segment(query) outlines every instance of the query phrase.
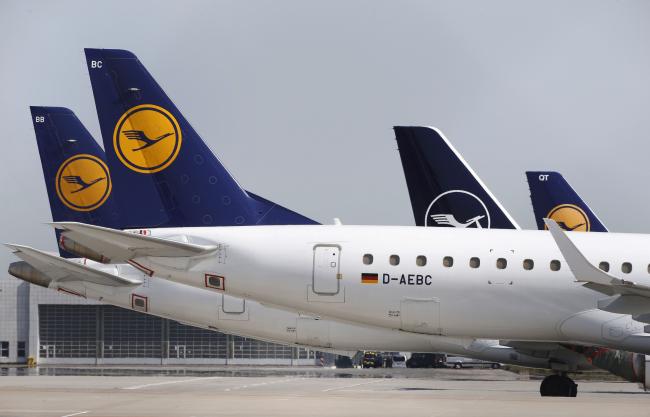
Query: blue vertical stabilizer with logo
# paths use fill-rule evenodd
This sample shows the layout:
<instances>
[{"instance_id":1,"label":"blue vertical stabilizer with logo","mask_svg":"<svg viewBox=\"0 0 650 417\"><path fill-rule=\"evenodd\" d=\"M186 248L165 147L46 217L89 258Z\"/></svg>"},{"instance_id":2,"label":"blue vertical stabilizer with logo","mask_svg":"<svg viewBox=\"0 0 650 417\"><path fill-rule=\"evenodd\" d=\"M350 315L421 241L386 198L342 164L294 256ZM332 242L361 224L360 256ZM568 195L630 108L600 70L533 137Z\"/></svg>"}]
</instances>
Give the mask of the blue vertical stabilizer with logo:
<instances>
[{"instance_id":1,"label":"blue vertical stabilizer with logo","mask_svg":"<svg viewBox=\"0 0 650 417\"><path fill-rule=\"evenodd\" d=\"M518 225L439 130L431 127L408 127L396 126L394 129L411 202L416 225L421 226L493 228L504 229L519 229Z\"/></svg>"},{"instance_id":2,"label":"blue vertical stabilizer with logo","mask_svg":"<svg viewBox=\"0 0 650 417\"><path fill-rule=\"evenodd\" d=\"M273 224L315 224L312 220L242 189L203 141L134 54L126 50L85 49L87 63L102 133L107 160L119 195L118 203L122 205L123 201L137 201L142 209L130 216L131 223L140 227L151 226L183 227L202 226ZM148 190L155 190L162 202L166 216L159 217L152 224L149 212L158 210L158 204L141 196Z\"/></svg>"},{"instance_id":3,"label":"blue vertical stabilizer with logo","mask_svg":"<svg viewBox=\"0 0 650 417\"><path fill-rule=\"evenodd\" d=\"M72 111L66 108L32 106L30 108L53 221L74 221L110 227L119 227L121 220L113 197L111 193L112 187L111 178L105 163L104 152ZM62 256L72 256L61 249Z\"/></svg>"},{"instance_id":4,"label":"blue vertical stabilizer with logo","mask_svg":"<svg viewBox=\"0 0 650 417\"><path fill-rule=\"evenodd\" d=\"M560 173L551 171L526 171L530 192L530 196L538 229L545 230L544 218L552 218L565 230L603 232L609 231L585 202L580 197Z\"/></svg>"}]
</instances>

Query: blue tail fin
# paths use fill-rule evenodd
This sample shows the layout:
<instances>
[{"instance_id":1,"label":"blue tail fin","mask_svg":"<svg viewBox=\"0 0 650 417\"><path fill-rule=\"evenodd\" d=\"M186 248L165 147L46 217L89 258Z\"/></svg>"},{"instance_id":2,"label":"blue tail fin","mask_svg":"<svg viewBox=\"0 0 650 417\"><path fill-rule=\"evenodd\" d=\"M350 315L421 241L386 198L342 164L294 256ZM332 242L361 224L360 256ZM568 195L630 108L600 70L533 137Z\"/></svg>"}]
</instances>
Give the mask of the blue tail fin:
<instances>
[{"instance_id":1,"label":"blue tail fin","mask_svg":"<svg viewBox=\"0 0 650 417\"><path fill-rule=\"evenodd\" d=\"M518 225L439 130L429 127L394 127L399 150L416 224L422 226L468 227L510 229L519 229Z\"/></svg>"},{"instance_id":2,"label":"blue tail fin","mask_svg":"<svg viewBox=\"0 0 650 417\"><path fill-rule=\"evenodd\" d=\"M568 183L560 173L549 171L527 171L526 175L529 186L534 213L538 228L542 230L546 228L543 219L550 218L554 220L565 230L584 231L607 232L608 230L593 212Z\"/></svg>"},{"instance_id":3,"label":"blue tail fin","mask_svg":"<svg viewBox=\"0 0 650 417\"><path fill-rule=\"evenodd\" d=\"M119 227L121 219L112 194L112 181L104 156L104 152L72 111L66 108L56 107L42 107L32 106L30 108L53 220L58 221L76 221L110 227ZM66 252L61 251L62 256L70 256Z\"/></svg>"},{"instance_id":4,"label":"blue tail fin","mask_svg":"<svg viewBox=\"0 0 650 417\"><path fill-rule=\"evenodd\" d=\"M156 212L159 203L141 197L146 190L156 190L162 202L166 216L158 216L153 225L173 227L270 224L314 224L312 220L259 197L251 195L241 188L210 150L134 54L123 50L86 49L85 52L108 162L119 194L118 203L124 208L123 202L138 201L139 213L129 217L142 228L150 222L151 212Z\"/></svg>"}]
</instances>

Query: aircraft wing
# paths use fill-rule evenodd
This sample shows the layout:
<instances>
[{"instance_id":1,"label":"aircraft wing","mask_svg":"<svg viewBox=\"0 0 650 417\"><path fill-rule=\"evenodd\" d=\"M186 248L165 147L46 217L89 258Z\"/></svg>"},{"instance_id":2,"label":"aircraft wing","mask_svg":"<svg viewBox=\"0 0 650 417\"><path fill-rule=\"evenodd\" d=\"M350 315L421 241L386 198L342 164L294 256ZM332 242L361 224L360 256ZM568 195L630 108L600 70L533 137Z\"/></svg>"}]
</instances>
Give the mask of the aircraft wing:
<instances>
[{"instance_id":1,"label":"aircraft wing","mask_svg":"<svg viewBox=\"0 0 650 417\"><path fill-rule=\"evenodd\" d=\"M100 271L95 269L30 247L18 245L8 244L7 246L14 251L14 254L25 261L33 267L46 275L53 280L61 282L70 281L75 281L88 282L101 285L114 287L133 286L137 286L142 284L141 280L117 276L106 272Z\"/></svg>"},{"instance_id":2,"label":"aircraft wing","mask_svg":"<svg viewBox=\"0 0 650 417\"><path fill-rule=\"evenodd\" d=\"M650 286L649 286L618 278L598 268L589 261L553 219L543 219L575 278L579 282L586 282L585 286L608 295L620 294L623 295L633 295L650 298Z\"/></svg>"},{"instance_id":3,"label":"aircraft wing","mask_svg":"<svg viewBox=\"0 0 650 417\"><path fill-rule=\"evenodd\" d=\"M56 228L62 230L62 236L97 252L113 262L125 262L131 259L148 256L155 257L193 257L207 254L216 250L218 246L201 245L176 241L137 234L88 224L72 222L56 222L51 224Z\"/></svg>"}]
</instances>

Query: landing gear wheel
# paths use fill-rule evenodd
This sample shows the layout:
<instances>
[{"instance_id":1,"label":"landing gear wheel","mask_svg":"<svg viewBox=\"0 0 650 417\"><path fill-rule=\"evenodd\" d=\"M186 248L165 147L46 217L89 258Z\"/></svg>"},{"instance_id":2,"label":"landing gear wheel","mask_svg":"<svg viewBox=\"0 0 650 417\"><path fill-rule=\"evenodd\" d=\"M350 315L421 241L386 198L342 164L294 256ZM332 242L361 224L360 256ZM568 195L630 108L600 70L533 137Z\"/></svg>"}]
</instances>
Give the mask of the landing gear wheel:
<instances>
[{"instance_id":1,"label":"landing gear wheel","mask_svg":"<svg viewBox=\"0 0 650 417\"><path fill-rule=\"evenodd\" d=\"M550 375L543 380L540 386L540 392L541 396L568 397L577 397L577 384L570 378L565 375Z\"/></svg>"}]
</instances>

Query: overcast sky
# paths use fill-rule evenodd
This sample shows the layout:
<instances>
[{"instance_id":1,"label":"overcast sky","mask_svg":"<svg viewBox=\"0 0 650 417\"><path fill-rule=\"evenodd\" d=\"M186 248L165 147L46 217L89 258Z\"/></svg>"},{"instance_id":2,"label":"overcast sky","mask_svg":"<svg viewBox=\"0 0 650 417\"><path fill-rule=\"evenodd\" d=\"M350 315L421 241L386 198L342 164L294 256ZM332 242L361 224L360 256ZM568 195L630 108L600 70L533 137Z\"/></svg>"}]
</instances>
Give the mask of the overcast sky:
<instances>
[{"instance_id":1,"label":"overcast sky","mask_svg":"<svg viewBox=\"0 0 650 417\"><path fill-rule=\"evenodd\" d=\"M42 224L51 218L28 105L70 106L101 143L98 122L83 53L83 47L130 49L137 55L208 144L244 187L324 223L338 216L345 223L411 225L413 219L392 129L392 125L435 125L442 130L522 226L535 228L524 170L551 169L561 171L611 230L650 232L648 184L650 87L650 2L646 1L332 1L48 1L0 0L0 120L2 124L0 163L2 242L21 243L48 250L57 248L51 230ZM0 266L16 259L0 249Z\"/></svg>"}]
</instances>

